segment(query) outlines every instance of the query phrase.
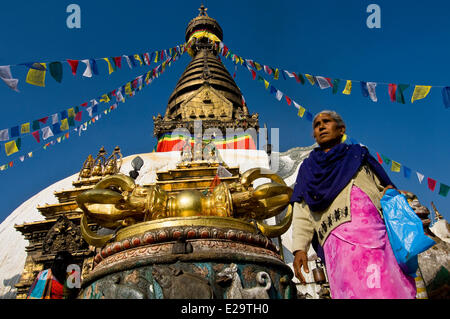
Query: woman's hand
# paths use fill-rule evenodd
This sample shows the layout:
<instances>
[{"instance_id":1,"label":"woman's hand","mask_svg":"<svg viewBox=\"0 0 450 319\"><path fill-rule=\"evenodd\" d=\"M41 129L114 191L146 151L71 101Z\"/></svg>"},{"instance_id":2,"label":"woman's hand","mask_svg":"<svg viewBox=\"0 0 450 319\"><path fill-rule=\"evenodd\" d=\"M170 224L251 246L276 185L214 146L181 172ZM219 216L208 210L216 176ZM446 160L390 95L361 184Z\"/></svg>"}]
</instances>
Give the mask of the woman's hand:
<instances>
[{"instance_id":1,"label":"woman's hand","mask_svg":"<svg viewBox=\"0 0 450 319\"><path fill-rule=\"evenodd\" d=\"M299 279L302 284L306 284L306 281L302 273L301 269L303 266L305 273L309 273L308 262L307 256L306 252L300 250L295 252L293 265L295 276Z\"/></svg>"},{"instance_id":2,"label":"woman's hand","mask_svg":"<svg viewBox=\"0 0 450 319\"><path fill-rule=\"evenodd\" d=\"M386 191L389 189L395 189L395 187L391 185L387 185L384 189L382 193L382 198L384 196Z\"/></svg>"}]
</instances>

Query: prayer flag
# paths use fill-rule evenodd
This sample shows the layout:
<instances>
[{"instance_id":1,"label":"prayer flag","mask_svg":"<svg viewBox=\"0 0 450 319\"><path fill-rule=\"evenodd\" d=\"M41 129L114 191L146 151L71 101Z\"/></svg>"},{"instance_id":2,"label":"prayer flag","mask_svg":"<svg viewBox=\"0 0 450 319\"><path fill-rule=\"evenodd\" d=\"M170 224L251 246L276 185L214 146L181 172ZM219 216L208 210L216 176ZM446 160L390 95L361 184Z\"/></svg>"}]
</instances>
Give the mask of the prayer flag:
<instances>
[{"instance_id":1,"label":"prayer flag","mask_svg":"<svg viewBox=\"0 0 450 319\"><path fill-rule=\"evenodd\" d=\"M68 114L67 110L63 110L65 111L61 111L61 119L63 119L68 118Z\"/></svg>"},{"instance_id":2,"label":"prayer flag","mask_svg":"<svg viewBox=\"0 0 450 319\"><path fill-rule=\"evenodd\" d=\"M428 183L428 186L431 191L434 191L436 186L436 182L437 184L436 180L432 179L428 177L427 179Z\"/></svg>"},{"instance_id":3,"label":"prayer flag","mask_svg":"<svg viewBox=\"0 0 450 319\"><path fill-rule=\"evenodd\" d=\"M342 93L346 95L350 95L351 94L352 86L352 82L351 80L347 80L346 83L344 90Z\"/></svg>"},{"instance_id":4,"label":"prayer flag","mask_svg":"<svg viewBox=\"0 0 450 319\"><path fill-rule=\"evenodd\" d=\"M125 92L127 95L131 95L132 93L131 82L128 82L125 86Z\"/></svg>"},{"instance_id":5,"label":"prayer flag","mask_svg":"<svg viewBox=\"0 0 450 319\"><path fill-rule=\"evenodd\" d=\"M34 120L32 124L32 130L38 130L40 129L40 125L38 120Z\"/></svg>"},{"instance_id":6,"label":"prayer flag","mask_svg":"<svg viewBox=\"0 0 450 319\"><path fill-rule=\"evenodd\" d=\"M41 122L39 123L46 124L47 120L48 120L48 116L43 118L42 118L37 121Z\"/></svg>"},{"instance_id":7,"label":"prayer flag","mask_svg":"<svg viewBox=\"0 0 450 319\"><path fill-rule=\"evenodd\" d=\"M446 197L448 195L450 188L450 187L444 184L440 183L439 195Z\"/></svg>"},{"instance_id":8,"label":"prayer flag","mask_svg":"<svg viewBox=\"0 0 450 319\"><path fill-rule=\"evenodd\" d=\"M422 181L424 177L424 175L418 172L416 172L419 182L420 183L422 183Z\"/></svg>"},{"instance_id":9,"label":"prayer flag","mask_svg":"<svg viewBox=\"0 0 450 319\"><path fill-rule=\"evenodd\" d=\"M411 169L410 169L407 167L403 166L404 176L404 177L409 179L411 175Z\"/></svg>"},{"instance_id":10,"label":"prayer flag","mask_svg":"<svg viewBox=\"0 0 450 319\"><path fill-rule=\"evenodd\" d=\"M298 115L299 117L303 118L304 114L306 110L306 109L299 105L298 110L299 108Z\"/></svg>"},{"instance_id":11,"label":"prayer flag","mask_svg":"<svg viewBox=\"0 0 450 319\"><path fill-rule=\"evenodd\" d=\"M108 58L103 58L103 60L105 60L107 62L108 66L108 70L109 74L113 73L114 71L110 62Z\"/></svg>"},{"instance_id":12,"label":"prayer flag","mask_svg":"<svg viewBox=\"0 0 450 319\"><path fill-rule=\"evenodd\" d=\"M383 164L383 161L380 156L378 152L376 152L378 161L380 164Z\"/></svg>"},{"instance_id":13,"label":"prayer flag","mask_svg":"<svg viewBox=\"0 0 450 319\"><path fill-rule=\"evenodd\" d=\"M401 168L401 164L397 162L393 161L392 162L391 171L396 172L400 172Z\"/></svg>"},{"instance_id":14,"label":"prayer flag","mask_svg":"<svg viewBox=\"0 0 450 319\"><path fill-rule=\"evenodd\" d=\"M139 61L140 65L141 67L143 63L143 62L140 56L138 55L140 54L136 54L135 53L134 58Z\"/></svg>"},{"instance_id":15,"label":"prayer flag","mask_svg":"<svg viewBox=\"0 0 450 319\"><path fill-rule=\"evenodd\" d=\"M450 87L444 87L442 90L442 92L443 100L445 108L449 108L450 106Z\"/></svg>"},{"instance_id":16,"label":"prayer flag","mask_svg":"<svg viewBox=\"0 0 450 319\"><path fill-rule=\"evenodd\" d=\"M19 151L18 146L17 148L16 141L14 140L6 143L5 144L5 151L7 156L9 156Z\"/></svg>"},{"instance_id":17,"label":"prayer flag","mask_svg":"<svg viewBox=\"0 0 450 319\"><path fill-rule=\"evenodd\" d=\"M67 110L68 115L69 119L70 117L74 117L75 116L75 112L74 108L71 108Z\"/></svg>"},{"instance_id":18,"label":"prayer flag","mask_svg":"<svg viewBox=\"0 0 450 319\"><path fill-rule=\"evenodd\" d=\"M268 81L264 80L265 88L268 89L270 83Z\"/></svg>"},{"instance_id":19,"label":"prayer flag","mask_svg":"<svg viewBox=\"0 0 450 319\"><path fill-rule=\"evenodd\" d=\"M157 51L155 51L155 58L154 62L157 63L158 62L159 52Z\"/></svg>"},{"instance_id":20,"label":"prayer flag","mask_svg":"<svg viewBox=\"0 0 450 319\"><path fill-rule=\"evenodd\" d=\"M335 94L337 93L339 84L340 83L340 79L334 79L333 82L332 87L333 85L333 88L332 93Z\"/></svg>"},{"instance_id":21,"label":"prayer flag","mask_svg":"<svg viewBox=\"0 0 450 319\"><path fill-rule=\"evenodd\" d=\"M146 53L144 55L144 62L146 65L150 65L151 62L150 59L149 55L150 54Z\"/></svg>"},{"instance_id":22,"label":"prayer flag","mask_svg":"<svg viewBox=\"0 0 450 319\"><path fill-rule=\"evenodd\" d=\"M391 102L396 102L396 98L397 84L389 84L388 87L388 91L390 98Z\"/></svg>"},{"instance_id":23,"label":"prayer flag","mask_svg":"<svg viewBox=\"0 0 450 319\"><path fill-rule=\"evenodd\" d=\"M407 84L398 84L397 89L397 102L404 104L405 104L404 91L410 86Z\"/></svg>"},{"instance_id":24,"label":"prayer flag","mask_svg":"<svg viewBox=\"0 0 450 319\"><path fill-rule=\"evenodd\" d=\"M61 129L61 125L59 123L55 123L52 125L53 131L54 134L58 134L62 132Z\"/></svg>"},{"instance_id":25,"label":"prayer flag","mask_svg":"<svg viewBox=\"0 0 450 319\"><path fill-rule=\"evenodd\" d=\"M301 83L303 85L305 83L305 79L303 78L302 74L299 73L298 76L295 72L291 73L293 74L297 82Z\"/></svg>"},{"instance_id":26,"label":"prayer flag","mask_svg":"<svg viewBox=\"0 0 450 319\"><path fill-rule=\"evenodd\" d=\"M68 119L68 123L70 127L71 127L75 126L74 119L74 117L69 117Z\"/></svg>"},{"instance_id":27,"label":"prayer flag","mask_svg":"<svg viewBox=\"0 0 450 319\"><path fill-rule=\"evenodd\" d=\"M29 123L25 123L21 125L21 134L25 134L30 133L30 123L28 122Z\"/></svg>"},{"instance_id":28,"label":"prayer flag","mask_svg":"<svg viewBox=\"0 0 450 319\"><path fill-rule=\"evenodd\" d=\"M41 129L42 133L42 137L44 141L45 140L53 136L54 136L52 131L49 126L47 126Z\"/></svg>"},{"instance_id":29,"label":"prayer flag","mask_svg":"<svg viewBox=\"0 0 450 319\"><path fill-rule=\"evenodd\" d=\"M274 72L274 79L277 80L279 79L279 70L277 67Z\"/></svg>"},{"instance_id":30,"label":"prayer flag","mask_svg":"<svg viewBox=\"0 0 450 319\"><path fill-rule=\"evenodd\" d=\"M114 57L112 58L114 62L114 63L116 66L116 68L117 66L120 70L121 66L122 57L120 56L116 57Z\"/></svg>"},{"instance_id":31,"label":"prayer flag","mask_svg":"<svg viewBox=\"0 0 450 319\"><path fill-rule=\"evenodd\" d=\"M97 75L99 74L97 64L95 59L90 59L91 69L94 74Z\"/></svg>"},{"instance_id":32,"label":"prayer flag","mask_svg":"<svg viewBox=\"0 0 450 319\"><path fill-rule=\"evenodd\" d=\"M82 111L78 111L80 112L77 112L75 117L75 121L81 121L82 117Z\"/></svg>"},{"instance_id":33,"label":"prayer flag","mask_svg":"<svg viewBox=\"0 0 450 319\"><path fill-rule=\"evenodd\" d=\"M17 137L20 135L19 128L19 126L14 126L16 127L12 127L11 130L11 136L12 138Z\"/></svg>"},{"instance_id":34,"label":"prayer flag","mask_svg":"<svg viewBox=\"0 0 450 319\"><path fill-rule=\"evenodd\" d=\"M321 89L325 89L331 87L330 83L322 76L318 76L314 77L316 78L318 84Z\"/></svg>"},{"instance_id":35,"label":"prayer flag","mask_svg":"<svg viewBox=\"0 0 450 319\"><path fill-rule=\"evenodd\" d=\"M56 62L52 62L49 64L49 68L51 76L59 83L63 82L62 81L63 75L63 70L62 63L57 61Z\"/></svg>"},{"instance_id":36,"label":"prayer flag","mask_svg":"<svg viewBox=\"0 0 450 319\"><path fill-rule=\"evenodd\" d=\"M376 89L377 83L373 82L367 82L367 87L370 99L374 102L377 102Z\"/></svg>"},{"instance_id":37,"label":"prayer flag","mask_svg":"<svg viewBox=\"0 0 450 319\"><path fill-rule=\"evenodd\" d=\"M305 74L305 76L308 80L310 83L310 84L314 86L315 82L316 82L314 76L307 74Z\"/></svg>"},{"instance_id":38,"label":"prayer flag","mask_svg":"<svg viewBox=\"0 0 450 319\"><path fill-rule=\"evenodd\" d=\"M5 141L9 140L9 129L2 129L4 130L0 130L0 141Z\"/></svg>"},{"instance_id":39,"label":"prayer flag","mask_svg":"<svg viewBox=\"0 0 450 319\"><path fill-rule=\"evenodd\" d=\"M287 96L285 94L285 98L289 106L292 104L292 100Z\"/></svg>"},{"instance_id":40,"label":"prayer flag","mask_svg":"<svg viewBox=\"0 0 450 319\"><path fill-rule=\"evenodd\" d=\"M26 82L30 84L38 86L45 87L46 66L46 64L45 63L41 63L41 65L43 65L45 69L43 70L39 70L32 68L30 68L26 77Z\"/></svg>"},{"instance_id":41,"label":"prayer flag","mask_svg":"<svg viewBox=\"0 0 450 319\"><path fill-rule=\"evenodd\" d=\"M87 113L88 111L89 117L92 117L92 107L87 107L89 108L86 108Z\"/></svg>"},{"instance_id":42,"label":"prayer flag","mask_svg":"<svg viewBox=\"0 0 450 319\"><path fill-rule=\"evenodd\" d=\"M103 94L100 99L100 102L108 103L110 100L109 96L107 95L109 94Z\"/></svg>"},{"instance_id":43,"label":"prayer flag","mask_svg":"<svg viewBox=\"0 0 450 319\"><path fill-rule=\"evenodd\" d=\"M311 122L313 121L313 115L308 111L306 111L305 114L305 119L306 119Z\"/></svg>"},{"instance_id":44,"label":"prayer flag","mask_svg":"<svg viewBox=\"0 0 450 319\"><path fill-rule=\"evenodd\" d=\"M414 101L425 98L427 96L431 89L431 86L416 85L411 99L411 103L414 103Z\"/></svg>"},{"instance_id":45,"label":"prayer flag","mask_svg":"<svg viewBox=\"0 0 450 319\"><path fill-rule=\"evenodd\" d=\"M347 140L347 136L344 132L344 136L343 134L341 141L343 143Z\"/></svg>"},{"instance_id":46,"label":"prayer flag","mask_svg":"<svg viewBox=\"0 0 450 319\"><path fill-rule=\"evenodd\" d=\"M367 87L367 83L363 81L360 82L361 88L361 89L363 97L368 97L369 95L368 89Z\"/></svg>"},{"instance_id":47,"label":"prayer flag","mask_svg":"<svg viewBox=\"0 0 450 319\"><path fill-rule=\"evenodd\" d=\"M384 162L388 165L392 164L391 163L391 160L385 156L381 154L381 156Z\"/></svg>"},{"instance_id":48,"label":"prayer flag","mask_svg":"<svg viewBox=\"0 0 450 319\"><path fill-rule=\"evenodd\" d=\"M71 68L72 72L73 75L76 76L76 74L79 62L78 60L67 60L67 61L69 64Z\"/></svg>"},{"instance_id":49,"label":"prayer flag","mask_svg":"<svg viewBox=\"0 0 450 319\"><path fill-rule=\"evenodd\" d=\"M285 70L283 71L289 76L287 77L294 78L296 77L294 76L293 73L288 72L290 71Z\"/></svg>"},{"instance_id":50,"label":"prayer flag","mask_svg":"<svg viewBox=\"0 0 450 319\"><path fill-rule=\"evenodd\" d=\"M91 62L87 59L81 61L86 64L86 68L83 74L84 77L88 77L91 78L92 76L92 71L90 63Z\"/></svg>"},{"instance_id":51,"label":"prayer flag","mask_svg":"<svg viewBox=\"0 0 450 319\"><path fill-rule=\"evenodd\" d=\"M265 73L266 73L270 75L272 74L272 69L269 67L265 65L264 64L264 69Z\"/></svg>"},{"instance_id":52,"label":"prayer flag","mask_svg":"<svg viewBox=\"0 0 450 319\"><path fill-rule=\"evenodd\" d=\"M17 92L19 92L17 88L19 80L17 79L12 78L12 75L9 64L8 66L0 66L0 77L5 83L8 87L16 91Z\"/></svg>"},{"instance_id":53,"label":"prayer flag","mask_svg":"<svg viewBox=\"0 0 450 319\"><path fill-rule=\"evenodd\" d=\"M283 92L282 92L278 90L276 90L276 97L278 101L282 101L281 100L283 96Z\"/></svg>"},{"instance_id":54,"label":"prayer flag","mask_svg":"<svg viewBox=\"0 0 450 319\"><path fill-rule=\"evenodd\" d=\"M60 124L61 131L65 131L70 129L69 128L68 120L69 119L65 118L61 120L61 126Z\"/></svg>"},{"instance_id":55,"label":"prayer flag","mask_svg":"<svg viewBox=\"0 0 450 319\"><path fill-rule=\"evenodd\" d=\"M301 106L294 101L293 102L294 106L298 109L300 109Z\"/></svg>"}]
</instances>

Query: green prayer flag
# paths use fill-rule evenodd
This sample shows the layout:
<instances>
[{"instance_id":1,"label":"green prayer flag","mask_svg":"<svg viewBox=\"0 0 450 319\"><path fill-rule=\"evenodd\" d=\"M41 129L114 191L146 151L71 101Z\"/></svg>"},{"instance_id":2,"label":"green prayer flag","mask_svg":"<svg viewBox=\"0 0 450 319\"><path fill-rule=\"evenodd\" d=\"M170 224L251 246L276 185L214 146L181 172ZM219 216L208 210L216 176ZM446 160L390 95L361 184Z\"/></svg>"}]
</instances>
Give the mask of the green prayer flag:
<instances>
[{"instance_id":1,"label":"green prayer flag","mask_svg":"<svg viewBox=\"0 0 450 319\"><path fill-rule=\"evenodd\" d=\"M396 101L400 103L405 104L404 91L405 90L409 87L409 84L398 84L397 88L397 92Z\"/></svg>"},{"instance_id":2,"label":"green prayer flag","mask_svg":"<svg viewBox=\"0 0 450 319\"><path fill-rule=\"evenodd\" d=\"M75 126L74 117L70 117L69 116L68 121L70 127Z\"/></svg>"},{"instance_id":3,"label":"green prayer flag","mask_svg":"<svg viewBox=\"0 0 450 319\"><path fill-rule=\"evenodd\" d=\"M382 158L384 163L386 163L386 165L390 165L391 164L391 160L385 156L381 154L380 154Z\"/></svg>"},{"instance_id":4,"label":"green prayer flag","mask_svg":"<svg viewBox=\"0 0 450 319\"><path fill-rule=\"evenodd\" d=\"M264 82L264 78L259 75L257 80L260 82Z\"/></svg>"},{"instance_id":5,"label":"green prayer flag","mask_svg":"<svg viewBox=\"0 0 450 319\"><path fill-rule=\"evenodd\" d=\"M40 127L39 120L34 120L32 124L32 129L33 131L40 130Z\"/></svg>"},{"instance_id":6,"label":"green prayer flag","mask_svg":"<svg viewBox=\"0 0 450 319\"><path fill-rule=\"evenodd\" d=\"M440 186L439 195L446 197L448 195L450 188L450 186L448 186L444 184L440 183Z\"/></svg>"},{"instance_id":7,"label":"green prayer flag","mask_svg":"<svg viewBox=\"0 0 450 319\"><path fill-rule=\"evenodd\" d=\"M335 94L337 93L340 81L340 79L334 79L333 82L333 86L332 93Z\"/></svg>"},{"instance_id":8,"label":"green prayer flag","mask_svg":"<svg viewBox=\"0 0 450 319\"><path fill-rule=\"evenodd\" d=\"M49 64L49 68L51 76L59 83L63 82L62 81L63 75L63 70L62 63L60 62L53 62Z\"/></svg>"}]
</instances>

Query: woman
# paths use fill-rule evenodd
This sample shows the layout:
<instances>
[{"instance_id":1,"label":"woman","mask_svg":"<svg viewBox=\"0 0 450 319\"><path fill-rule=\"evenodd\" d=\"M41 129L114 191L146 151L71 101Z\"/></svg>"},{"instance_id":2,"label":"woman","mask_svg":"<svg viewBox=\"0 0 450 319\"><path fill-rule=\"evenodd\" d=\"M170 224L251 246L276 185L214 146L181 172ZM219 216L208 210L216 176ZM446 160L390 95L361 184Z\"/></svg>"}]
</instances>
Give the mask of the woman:
<instances>
[{"instance_id":1,"label":"woman","mask_svg":"<svg viewBox=\"0 0 450 319\"><path fill-rule=\"evenodd\" d=\"M406 299L415 298L416 292L414 279L404 274L397 263L391 247L382 217L380 200L386 190L395 187L379 163L371 156L366 148L359 145L349 145L341 143L346 127L341 117L335 111L322 111L313 119L313 135L319 147L314 149L301 165L291 200L294 205L293 233L294 271L297 278L304 284L305 280L301 272L302 266L308 274L307 253L315 231L324 252L328 277L332 298L338 299L359 298L391 299L395 298Z\"/></svg>"}]
</instances>

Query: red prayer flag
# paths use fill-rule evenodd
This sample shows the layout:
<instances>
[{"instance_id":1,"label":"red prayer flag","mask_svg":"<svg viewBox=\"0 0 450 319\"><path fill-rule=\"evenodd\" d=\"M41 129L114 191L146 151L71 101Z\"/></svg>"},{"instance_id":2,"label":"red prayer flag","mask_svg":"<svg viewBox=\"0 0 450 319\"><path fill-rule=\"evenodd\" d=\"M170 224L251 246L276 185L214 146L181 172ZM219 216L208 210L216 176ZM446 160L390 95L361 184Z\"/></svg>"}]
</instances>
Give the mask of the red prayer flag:
<instances>
[{"instance_id":1,"label":"red prayer flag","mask_svg":"<svg viewBox=\"0 0 450 319\"><path fill-rule=\"evenodd\" d=\"M375 154L377 154L378 162L381 164L383 164L383 162L378 152Z\"/></svg>"},{"instance_id":2,"label":"red prayer flag","mask_svg":"<svg viewBox=\"0 0 450 319\"><path fill-rule=\"evenodd\" d=\"M228 47L226 46L224 46L222 54L222 56L225 56L226 55L228 51Z\"/></svg>"},{"instance_id":3,"label":"red prayer flag","mask_svg":"<svg viewBox=\"0 0 450 319\"><path fill-rule=\"evenodd\" d=\"M252 69L250 69L252 74L253 80L257 79L256 78L256 72Z\"/></svg>"},{"instance_id":4,"label":"red prayer flag","mask_svg":"<svg viewBox=\"0 0 450 319\"><path fill-rule=\"evenodd\" d=\"M432 179L428 177L427 180L428 178L428 186L431 191L435 191L434 190L436 186L436 182L437 184L436 180Z\"/></svg>"},{"instance_id":5,"label":"red prayer flag","mask_svg":"<svg viewBox=\"0 0 450 319\"><path fill-rule=\"evenodd\" d=\"M67 61L71 67L73 75L75 76L76 74L77 69L79 62L78 60L67 60Z\"/></svg>"},{"instance_id":6,"label":"red prayer flag","mask_svg":"<svg viewBox=\"0 0 450 319\"><path fill-rule=\"evenodd\" d=\"M10 167L13 167L13 162L12 160L9 164Z\"/></svg>"},{"instance_id":7,"label":"red prayer flag","mask_svg":"<svg viewBox=\"0 0 450 319\"><path fill-rule=\"evenodd\" d=\"M41 131L38 130L34 132L32 132L33 137L35 138L38 143L40 143L40 136L39 132Z\"/></svg>"},{"instance_id":8,"label":"red prayer flag","mask_svg":"<svg viewBox=\"0 0 450 319\"><path fill-rule=\"evenodd\" d=\"M397 84L389 84L388 89L389 95L392 102L396 102L396 96Z\"/></svg>"},{"instance_id":9,"label":"red prayer flag","mask_svg":"<svg viewBox=\"0 0 450 319\"><path fill-rule=\"evenodd\" d=\"M114 62L118 68L121 68L121 61L122 57L120 56L118 57L113 57Z\"/></svg>"},{"instance_id":10,"label":"red prayer flag","mask_svg":"<svg viewBox=\"0 0 450 319\"><path fill-rule=\"evenodd\" d=\"M82 117L82 111L80 111L76 114L75 119L75 121L81 121Z\"/></svg>"},{"instance_id":11,"label":"red prayer flag","mask_svg":"<svg viewBox=\"0 0 450 319\"><path fill-rule=\"evenodd\" d=\"M37 121L41 122L42 124L46 124L48 117L49 116L42 118Z\"/></svg>"},{"instance_id":12,"label":"red prayer flag","mask_svg":"<svg viewBox=\"0 0 450 319\"><path fill-rule=\"evenodd\" d=\"M332 83L331 78L329 78L325 77L325 78L331 87L333 87L333 84Z\"/></svg>"},{"instance_id":13,"label":"red prayer flag","mask_svg":"<svg viewBox=\"0 0 450 319\"><path fill-rule=\"evenodd\" d=\"M286 100L289 106L290 104L291 106L292 101L289 97L285 95Z\"/></svg>"},{"instance_id":14,"label":"red prayer flag","mask_svg":"<svg viewBox=\"0 0 450 319\"><path fill-rule=\"evenodd\" d=\"M88 103L86 102L80 105L83 107L87 107L88 105Z\"/></svg>"}]
</instances>

